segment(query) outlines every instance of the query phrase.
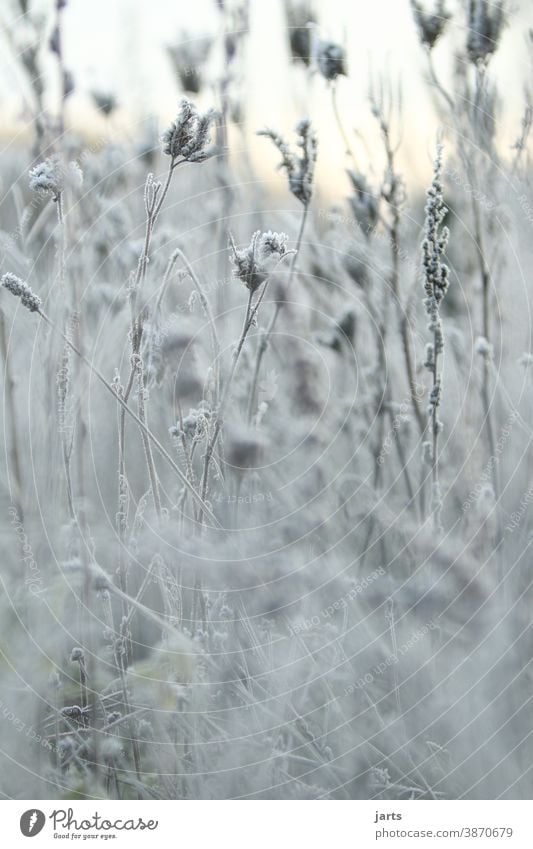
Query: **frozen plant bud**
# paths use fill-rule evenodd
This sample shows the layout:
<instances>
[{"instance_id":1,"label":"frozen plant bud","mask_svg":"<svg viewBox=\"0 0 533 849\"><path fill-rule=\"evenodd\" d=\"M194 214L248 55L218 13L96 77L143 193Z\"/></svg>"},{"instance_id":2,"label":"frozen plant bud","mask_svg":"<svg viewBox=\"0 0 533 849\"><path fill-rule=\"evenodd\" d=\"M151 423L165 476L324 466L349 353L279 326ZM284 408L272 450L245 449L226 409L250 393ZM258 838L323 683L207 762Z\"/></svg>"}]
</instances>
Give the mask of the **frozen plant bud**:
<instances>
[{"instance_id":1,"label":"frozen plant bud","mask_svg":"<svg viewBox=\"0 0 533 849\"><path fill-rule=\"evenodd\" d=\"M180 105L180 110L176 119L162 136L163 153L181 161L194 162L202 162L213 155L213 150L206 150L206 146L210 143L209 131L216 115L213 109L201 115L196 107L188 98L183 98Z\"/></svg>"},{"instance_id":2,"label":"frozen plant bud","mask_svg":"<svg viewBox=\"0 0 533 849\"><path fill-rule=\"evenodd\" d=\"M433 12L428 12L424 10L421 3L416 0L411 0L411 4L415 21L419 30L420 39L423 45L427 47L431 50L443 32L451 16L445 8L444 0L437 0Z\"/></svg>"},{"instance_id":3,"label":"frozen plant bud","mask_svg":"<svg viewBox=\"0 0 533 849\"><path fill-rule=\"evenodd\" d=\"M298 148L301 148L301 155L293 151L282 136L270 129L259 131L258 135L270 138L280 153L282 158L278 168L286 171L289 183L289 188L293 195L304 205L308 205L312 197L315 166L317 157L317 150L318 144L316 134L309 119L301 119L295 127Z\"/></svg>"},{"instance_id":4,"label":"frozen plant bud","mask_svg":"<svg viewBox=\"0 0 533 849\"><path fill-rule=\"evenodd\" d=\"M242 250L238 250L232 237L230 235L230 243L233 254L234 275L243 282L248 289L253 292L266 281L274 265L278 263L288 252L286 247L288 239L287 235L270 231L263 233L257 231L253 234L250 244Z\"/></svg>"},{"instance_id":5,"label":"frozen plant bud","mask_svg":"<svg viewBox=\"0 0 533 849\"><path fill-rule=\"evenodd\" d=\"M347 76L345 52L342 46L330 41L319 41L316 48L316 61L320 72L327 81L333 81L340 75Z\"/></svg>"},{"instance_id":6,"label":"frozen plant bud","mask_svg":"<svg viewBox=\"0 0 533 849\"><path fill-rule=\"evenodd\" d=\"M3 275L1 279L1 285L15 296L20 298L22 305L33 312L39 312L42 304L41 300L31 289L25 282L12 273L8 272Z\"/></svg>"}]
</instances>

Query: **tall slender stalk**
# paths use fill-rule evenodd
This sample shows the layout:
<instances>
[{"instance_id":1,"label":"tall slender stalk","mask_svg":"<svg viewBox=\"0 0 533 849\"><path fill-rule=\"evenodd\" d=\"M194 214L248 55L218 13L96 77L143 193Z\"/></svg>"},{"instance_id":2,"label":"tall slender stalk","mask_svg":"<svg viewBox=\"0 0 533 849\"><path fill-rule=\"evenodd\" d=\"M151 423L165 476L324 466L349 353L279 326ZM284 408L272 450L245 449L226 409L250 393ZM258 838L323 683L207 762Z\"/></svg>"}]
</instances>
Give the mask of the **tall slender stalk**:
<instances>
[{"instance_id":1,"label":"tall slender stalk","mask_svg":"<svg viewBox=\"0 0 533 849\"><path fill-rule=\"evenodd\" d=\"M304 203L294 255L291 260L287 284L283 294L283 298L278 299L268 326L260 341L257 351L249 397L247 415L248 423L252 419L262 361L265 353L267 349L287 292L290 287L296 268L296 262L300 251L308 213L309 205Z\"/></svg>"},{"instance_id":2,"label":"tall slender stalk","mask_svg":"<svg viewBox=\"0 0 533 849\"><path fill-rule=\"evenodd\" d=\"M432 335L432 342L427 345L425 365L432 377L432 385L429 396L428 419L431 436L430 448L432 489L431 509L435 530L442 531L441 515L442 505L439 478L439 460L438 447L439 435L442 427L438 415L442 392L442 373L441 358L444 348L444 338L440 314L440 306L448 288L449 280L449 270L442 260L445 252L449 235L447 228L441 226L447 211L444 203L441 179L442 173L442 144L438 141L432 183L427 192L425 227L425 236L422 248L425 296L424 303L429 320L428 329Z\"/></svg>"}]
</instances>

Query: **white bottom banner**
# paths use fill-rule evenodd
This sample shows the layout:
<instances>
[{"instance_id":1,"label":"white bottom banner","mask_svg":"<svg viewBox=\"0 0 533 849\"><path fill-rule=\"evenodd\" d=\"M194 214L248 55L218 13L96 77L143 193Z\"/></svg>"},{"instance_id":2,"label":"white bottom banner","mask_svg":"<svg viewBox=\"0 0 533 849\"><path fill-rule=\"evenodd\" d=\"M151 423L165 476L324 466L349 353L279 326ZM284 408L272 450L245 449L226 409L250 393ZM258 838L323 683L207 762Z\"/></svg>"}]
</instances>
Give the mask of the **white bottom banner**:
<instances>
[{"instance_id":1,"label":"white bottom banner","mask_svg":"<svg viewBox=\"0 0 533 849\"><path fill-rule=\"evenodd\" d=\"M357 848L374 846L391 847L502 847L529 849L533 848L532 807L530 801L454 801L377 803L373 801L333 802L301 801L172 801L165 802L54 801L3 801L2 846L28 846L28 840L35 838L35 848L56 845L68 841L101 846L102 841L117 847L164 846L225 847L263 849L302 847L306 849L330 849L331 845Z\"/></svg>"}]
</instances>

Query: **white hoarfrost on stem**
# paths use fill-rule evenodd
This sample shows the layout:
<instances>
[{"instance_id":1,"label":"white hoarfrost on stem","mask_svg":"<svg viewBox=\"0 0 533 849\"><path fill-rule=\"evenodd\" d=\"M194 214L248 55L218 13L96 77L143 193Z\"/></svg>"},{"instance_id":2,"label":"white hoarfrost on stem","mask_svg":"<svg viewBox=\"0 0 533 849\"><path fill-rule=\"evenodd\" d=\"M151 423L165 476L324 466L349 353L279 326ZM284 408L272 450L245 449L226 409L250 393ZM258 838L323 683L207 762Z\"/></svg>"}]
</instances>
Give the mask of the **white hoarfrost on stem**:
<instances>
[{"instance_id":1,"label":"white hoarfrost on stem","mask_svg":"<svg viewBox=\"0 0 533 849\"><path fill-rule=\"evenodd\" d=\"M442 173L442 145L438 144L434 167L433 180L427 192L427 199L425 209L425 236L422 247L422 257L425 295L424 304L429 319L428 328L434 340L427 345L425 366L431 374L433 381L429 396L428 417L432 435L432 512L436 528L441 529L440 515L442 508L438 469L438 437L442 427L438 417L442 391L442 377L439 358L444 349L444 339L440 314L440 306L449 286L449 270L443 260L449 236L448 228L442 226L447 210L443 200Z\"/></svg>"}]
</instances>

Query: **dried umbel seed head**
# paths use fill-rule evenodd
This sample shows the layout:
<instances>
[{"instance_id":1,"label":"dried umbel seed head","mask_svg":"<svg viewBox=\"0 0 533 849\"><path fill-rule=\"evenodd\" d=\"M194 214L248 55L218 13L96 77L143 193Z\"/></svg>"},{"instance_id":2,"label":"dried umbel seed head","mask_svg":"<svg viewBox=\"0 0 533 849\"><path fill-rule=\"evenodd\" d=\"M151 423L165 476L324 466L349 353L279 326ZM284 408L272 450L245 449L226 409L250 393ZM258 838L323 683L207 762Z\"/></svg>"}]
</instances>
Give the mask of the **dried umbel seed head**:
<instances>
[{"instance_id":1,"label":"dried umbel seed head","mask_svg":"<svg viewBox=\"0 0 533 849\"><path fill-rule=\"evenodd\" d=\"M257 231L253 234L250 244L242 250L238 250L232 237L230 235L230 243L235 277L241 280L250 291L256 291L266 280L276 264L288 253L287 248L288 236L282 233L277 233L270 231L263 233Z\"/></svg>"},{"instance_id":2,"label":"dried umbel seed head","mask_svg":"<svg viewBox=\"0 0 533 849\"><path fill-rule=\"evenodd\" d=\"M321 40L317 43L316 50L316 60L318 68L323 77L328 81L333 81L340 75L347 75L345 50L342 46L334 42Z\"/></svg>"},{"instance_id":3,"label":"dried umbel seed head","mask_svg":"<svg viewBox=\"0 0 533 849\"><path fill-rule=\"evenodd\" d=\"M25 282L12 273L8 272L3 275L1 279L1 285L15 296L20 298L22 305L33 312L39 312L42 305L42 301L31 289Z\"/></svg>"},{"instance_id":4,"label":"dried umbel seed head","mask_svg":"<svg viewBox=\"0 0 533 849\"><path fill-rule=\"evenodd\" d=\"M505 0L469 0L468 19L468 29L467 50L470 61L475 64L479 62L487 62L496 51L498 47L502 31L506 21Z\"/></svg>"},{"instance_id":5,"label":"dried umbel seed head","mask_svg":"<svg viewBox=\"0 0 533 849\"><path fill-rule=\"evenodd\" d=\"M201 115L196 107L188 98L183 98L180 105L180 109L177 118L165 132L162 137L163 153L170 156L174 159L190 162L203 162L215 152L206 148L210 142L209 130L217 114L212 109Z\"/></svg>"},{"instance_id":6,"label":"dried umbel seed head","mask_svg":"<svg viewBox=\"0 0 533 849\"><path fill-rule=\"evenodd\" d=\"M418 27L421 43L431 50L445 30L447 24L451 17L450 13L446 10L444 0L438 0L434 5L434 11L426 11L418 0L411 0L411 4L415 21Z\"/></svg>"},{"instance_id":7,"label":"dried umbel seed head","mask_svg":"<svg viewBox=\"0 0 533 849\"><path fill-rule=\"evenodd\" d=\"M258 135L270 138L280 153L282 158L278 168L286 171L288 178L290 191L303 205L308 205L312 197L315 166L316 164L318 143L315 131L309 119L303 119L296 124L297 145L302 150L300 154L293 151L282 136L270 129L259 131Z\"/></svg>"}]
</instances>

